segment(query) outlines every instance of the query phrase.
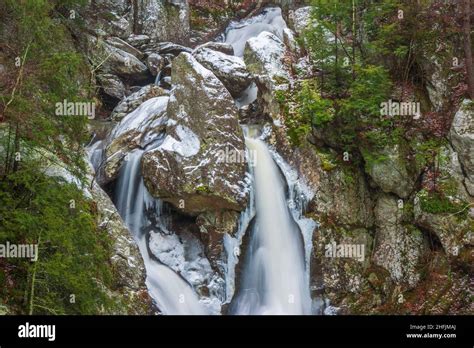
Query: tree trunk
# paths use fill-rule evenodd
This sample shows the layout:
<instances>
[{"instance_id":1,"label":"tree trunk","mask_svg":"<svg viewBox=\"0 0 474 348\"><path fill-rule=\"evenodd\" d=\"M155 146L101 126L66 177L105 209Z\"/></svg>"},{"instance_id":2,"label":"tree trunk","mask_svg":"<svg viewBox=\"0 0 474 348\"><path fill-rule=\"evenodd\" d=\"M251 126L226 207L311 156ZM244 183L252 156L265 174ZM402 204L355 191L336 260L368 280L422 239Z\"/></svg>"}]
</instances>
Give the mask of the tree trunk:
<instances>
[{"instance_id":1,"label":"tree trunk","mask_svg":"<svg viewBox=\"0 0 474 348\"><path fill-rule=\"evenodd\" d=\"M468 86L470 98L474 100L474 76L473 63L471 43L471 26L470 22L471 10L470 0L463 0L463 11L461 12L463 15L463 28L464 44L465 60Z\"/></svg>"}]
</instances>

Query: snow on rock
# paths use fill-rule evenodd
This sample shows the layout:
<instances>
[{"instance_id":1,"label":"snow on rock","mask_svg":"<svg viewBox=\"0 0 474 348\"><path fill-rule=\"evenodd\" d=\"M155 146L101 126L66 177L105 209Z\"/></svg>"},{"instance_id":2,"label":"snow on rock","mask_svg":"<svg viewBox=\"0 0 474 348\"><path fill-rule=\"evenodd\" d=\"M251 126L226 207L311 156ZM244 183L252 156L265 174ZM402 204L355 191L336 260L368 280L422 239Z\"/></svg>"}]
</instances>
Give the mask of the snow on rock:
<instances>
[{"instance_id":1,"label":"snow on rock","mask_svg":"<svg viewBox=\"0 0 474 348\"><path fill-rule=\"evenodd\" d=\"M195 50L193 56L205 67L213 72L221 81L231 94L235 98L240 96L251 83L252 79L250 74L248 71L242 58L233 56L209 48L203 47Z\"/></svg>"},{"instance_id":2,"label":"snow on rock","mask_svg":"<svg viewBox=\"0 0 474 348\"><path fill-rule=\"evenodd\" d=\"M286 50L286 48L282 40L275 35L269 32L262 32L261 34L248 40L245 49L244 59L250 71L261 78L265 76L272 78L279 76L288 80L289 78L289 74L283 61Z\"/></svg>"},{"instance_id":3,"label":"snow on rock","mask_svg":"<svg viewBox=\"0 0 474 348\"><path fill-rule=\"evenodd\" d=\"M218 42L208 42L196 47L196 48L193 52L193 53L203 48L204 48L220 52L229 55L234 56L234 49L232 45L226 43Z\"/></svg>"},{"instance_id":4,"label":"snow on rock","mask_svg":"<svg viewBox=\"0 0 474 348\"><path fill-rule=\"evenodd\" d=\"M115 179L118 175L120 167L126 155L133 150L139 147L144 148L157 137L148 135L153 134L161 134L164 130L166 123L166 110L169 98L168 96L162 96L149 99L140 105L137 109L130 113L116 126L108 137L106 149L105 153L107 158L104 168L104 174L103 179L105 183Z\"/></svg>"},{"instance_id":5,"label":"snow on rock","mask_svg":"<svg viewBox=\"0 0 474 348\"><path fill-rule=\"evenodd\" d=\"M310 24L311 20L311 16L312 6L305 6L307 7L302 7L294 11L290 14L290 22L295 31L298 35L302 34L309 24Z\"/></svg>"},{"instance_id":6,"label":"snow on rock","mask_svg":"<svg viewBox=\"0 0 474 348\"><path fill-rule=\"evenodd\" d=\"M152 253L160 262L169 267L187 281L199 295L200 301L208 309L211 314L220 314L220 310L224 295L224 281L221 276L214 271L205 255L203 248L198 238L188 232L184 232L179 235L151 231L149 239L149 247Z\"/></svg>"},{"instance_id":7,"label":"snow on rock","mask_svg":"<svg viewBox=\"0 0 474 348\"><path fill-rule=\"evenodd\" d=\"M163 144L158 148L162 151L176 152L178 154L183 157L190 157L195 155L199 152L200 148L200 143L199 139L187 126L177 125L176 129L176 133L180 140L176 140L173 136L169 135L165 138Z\"/></svg>"},{"instance_id":8,"label":"snow on rock","mask_svg":"<svg viewBox=\"0 0 474 348\"><path fill-rule=\"evenodd\" d=\"M142 166L145 183L151 194L171 203L185 213L195 215L205 211L227 209L240 211L245 208L247 197L242 180L245 176L247 162L242 158L238 161L222 161L222 153L233 151L245 153L243 135L238 122L238 113L232 97L219 79L209 70L204 67L190 54L183 52L173 62L172 81L174 85L167 108L168 121L166 127L166 138L162 145L147 152L142 158Z\"/></svg>"},{"instance_id":9,"label":"snow on rock","mask_svg":"<svg viewBox=\"0 0 474 348\"><path fill-rule=\"evenodd\" d=\"M115 107L111 114L110 118L115 121L121 121L125 116L133 111L139 107L145 101L154 97L165 96L168 92L157 86L153 84L142 87L141 89L125 98Z\"/></svg>"},{"instance_id":10,"label":"snow on rock","mask_svg":"<svg viewBox=\"0 0 474 348\"><path fill-rule=\"evenodd\" d=\"M289 70L284 61L287 49L282 41L275 35L269 32L262 32L261 34L248 40L246 46L244 56L244 60L250 73L254 75L259 90L259 94L264 103L264 112L274 116L279 114L280 108L279 103L275 100L274 95L275 91L280 90L285 90L289 88L290 78Z\"/></svg>"}]
</instances>

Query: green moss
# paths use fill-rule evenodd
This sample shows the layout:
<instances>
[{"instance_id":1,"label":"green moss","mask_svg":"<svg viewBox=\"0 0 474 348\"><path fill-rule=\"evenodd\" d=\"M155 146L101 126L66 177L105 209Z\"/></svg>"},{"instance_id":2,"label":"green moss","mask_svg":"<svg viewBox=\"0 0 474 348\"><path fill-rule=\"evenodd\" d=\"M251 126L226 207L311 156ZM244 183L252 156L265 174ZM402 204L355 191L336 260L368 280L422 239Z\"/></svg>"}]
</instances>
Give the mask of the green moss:
<instances>
[{"instance_id":1,"label":"green moss","mask_svg":"<svg viewBox=\"0 0 474 348\"><path fill-rule=\"evenodd\" d=\"M455 214L459 218L467 218L468 209L465 208L470 204L460 201L454 201L450 200L447 196L442 193L438 192L427 192L425 189L419 192L418 196L420 200L421 209L426 212L433 214Z\"/></svg>"},{"instance_id":2,"label":"green moss","mask_svg":"<svg viewBox=\"0 0 474 348\"><path fill-rule=\"evenodd\" d=\"M196 189L196 191L197 193L201 193L208 194L212 192L210 188L208 186L202 185L203 186L198 186Z\"/></svg>"}]
</instances>

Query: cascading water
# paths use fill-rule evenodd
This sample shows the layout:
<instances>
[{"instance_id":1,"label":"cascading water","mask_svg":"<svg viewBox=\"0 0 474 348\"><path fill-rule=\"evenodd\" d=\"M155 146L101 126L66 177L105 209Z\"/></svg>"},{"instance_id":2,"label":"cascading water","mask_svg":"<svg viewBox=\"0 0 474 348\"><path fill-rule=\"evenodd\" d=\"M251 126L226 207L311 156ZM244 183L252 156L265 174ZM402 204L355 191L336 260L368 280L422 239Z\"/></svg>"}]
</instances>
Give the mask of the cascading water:
<instances>
[{"instance_id":1,"label":"cascading water","mask_svg":"<svg viewBox=\"0 0 474 348\"><path fill-rule=\"evenodd\" d=\"M256 220L247 252L247 258L244 268L241 287L231 307L232 314L311 314L311 302L308 283L305 274L305 262L303 242L298 227L294 221L288 208L285 193L285 183L266 145L262 140L246 138L247 147L253 154L251 158L253 167L256 213Z\"/></svg>"},{"instance_id":2,"label":"cascading water","mask_svg":"<svg viewBox=\"0 0 474 348\"><path fill-rule=\"evenodd\" d=\"M240 58L244 55L245 45L250 38L258 36L261 32L266 31L270 32L276 35L281 39L283 39L283 31L287 26L282 16L281 8L274 7L276 8L267 8L259 15L248 19L236 22L232 22L226 30L225 35L225 42L232 45L234 49L234 54Z\"/></svg>"},{"instance_id":3,"label":"cascading water","mask_svg":"<svg viewBox=\"0 0 474 348\"><path fill-rule=\"evenodd\" d=\"M157 200L150 196L144 184L140 171L140 163L144 150L136 150L130 153L121 170L116 190L116 206L128 227L132 231L143 258L147 275L147 286L151 296L156 302L158 307L164 314L179 315L197 315L206 313L192 289L180 276L170 269L152 258L148 249L146 229L150 223L146 215L153 212L159 219L161 215L161 201Z\"/></svg>"}]
</instances>

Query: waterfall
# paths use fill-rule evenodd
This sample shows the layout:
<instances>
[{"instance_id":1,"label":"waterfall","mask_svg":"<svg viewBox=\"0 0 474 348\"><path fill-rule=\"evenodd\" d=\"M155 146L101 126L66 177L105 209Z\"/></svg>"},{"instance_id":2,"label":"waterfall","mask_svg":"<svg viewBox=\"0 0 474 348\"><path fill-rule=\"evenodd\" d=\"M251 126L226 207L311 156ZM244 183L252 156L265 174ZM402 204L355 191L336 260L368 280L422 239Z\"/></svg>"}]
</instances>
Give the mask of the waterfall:
<instances>
[{"instance_id":1,"label":"waterfall","mask_svg":"<svg viewBox=\"0 0 474 348\"><path fill-rule=\"evenodd\" d=\"M281 39L283 39L283 31L287 26L282 16L281 9L277 7L265 9L260 15L240 21L232 22L231 23L226 30L225 37L225 42L233 46L235 55L241 57L244 55L245 46L248 39L258 36L261 32L266 31L270 32L276 35Z\"/></svg>"},{"instance_id":2,"label":"waterfall","mask_svg":"<svg viewBox=\"0 0 474 348\"><path fill-rule=\"evenodd\" d=\"M253 152L253 167L256 213L256 221L251 234L244 267L241 286L237 296L232 303L231 310L232 314L311 314L311 301L308 282L305 271L305 261L304 244L298 226L295 222L287 205L285 190L285 183L275 162L265 143L258 139L246 138L246 143L249 150Z\"/></svg>"},{"instance_id":3,"label":"waterfall","mask_svg":"<svg viewBox=\"0 0 474 348\"><path fill-rule=\"evenodd\" d=\"M134 235L144 261L147 275L146 283L150 294L160 310L165 314L178 315L192 315L207 314L193 290L180 276L170 269L152 258L147 243L147 233L146 229L150 224L147 214L155 214L159 219L161 215L161 201L154 199L148 192L145 186L141 175L140 166L143 150L136 150L129 154L121 169L116 189L115 201L117 208L125 222Z\"/></svg>"}]
</instances>

